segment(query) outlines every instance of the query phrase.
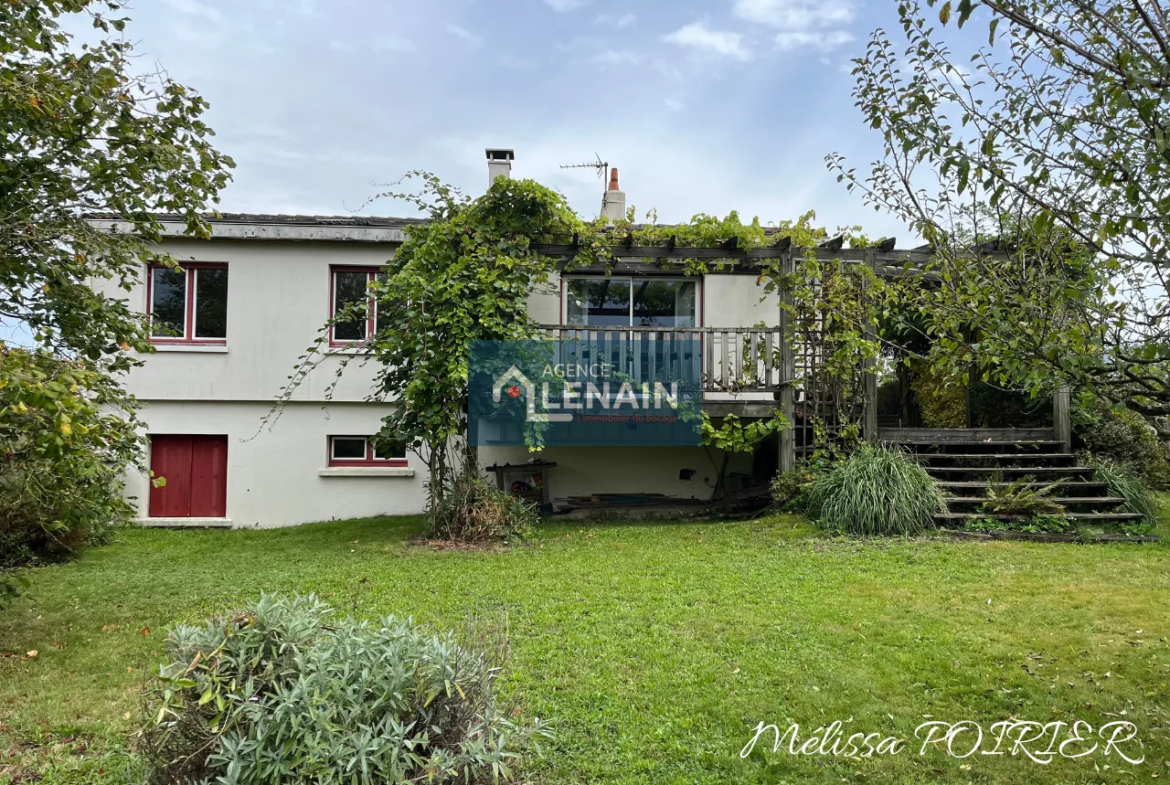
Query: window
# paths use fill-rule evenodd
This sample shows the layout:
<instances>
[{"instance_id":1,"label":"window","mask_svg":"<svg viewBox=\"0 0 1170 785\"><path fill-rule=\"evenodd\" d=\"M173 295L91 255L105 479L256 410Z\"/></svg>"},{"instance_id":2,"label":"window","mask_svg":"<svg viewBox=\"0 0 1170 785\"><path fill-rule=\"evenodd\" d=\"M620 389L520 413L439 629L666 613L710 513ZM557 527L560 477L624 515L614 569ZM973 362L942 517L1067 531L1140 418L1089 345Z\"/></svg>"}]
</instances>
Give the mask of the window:
<instances>
[{"instance_id":1,"label":"window","mask_svg":"<svg viewBox=\"0 0 1170 785\"><path fill-rule=\"evenodd\" d=\"M567 324L586 326L692 328L698 325L697 302L697 283L692 280L676 280L653 278L578 278L567 281Z\"/></svg>"},{"instance_id":2,"label":"window","mask_svg":"<svg viewBox=\"0 0 1170 785\"><path fill-rule=\"evenodd\" d=\"M336 345L360 342L375 334L381 326L378 319L378 304L369 291L369 285L376 280L385 280L385 273L375 268L342 268L334 267L332 271L331 298L331 317L336 317L339 311L350 306L364 304L365 317L333 324L331 342Z\"/></svg>"},{"instance_id":3,"label":"window","mask_svg":"<svg viewBox=\"0 0 1170 785\"><path fill-rule=\"evenodd\" d=\"M328 466L362 466L407 465L405 443L399 442L382 443L372 437L360 436L331 436L329 440Z\"/></svg>"},{"instance_id":4,"label":"window","mask_svg":"<svg viewBox=\"0 0 1170 785\"><path fill-rule=\"evenodd\" d=\"M151 322L152 339L157 342L225 343L227 335L228 270L226 265L189 263L178 269L156 266L149 267L148 286L148 305Z\"/></svg>"}]
</instances>

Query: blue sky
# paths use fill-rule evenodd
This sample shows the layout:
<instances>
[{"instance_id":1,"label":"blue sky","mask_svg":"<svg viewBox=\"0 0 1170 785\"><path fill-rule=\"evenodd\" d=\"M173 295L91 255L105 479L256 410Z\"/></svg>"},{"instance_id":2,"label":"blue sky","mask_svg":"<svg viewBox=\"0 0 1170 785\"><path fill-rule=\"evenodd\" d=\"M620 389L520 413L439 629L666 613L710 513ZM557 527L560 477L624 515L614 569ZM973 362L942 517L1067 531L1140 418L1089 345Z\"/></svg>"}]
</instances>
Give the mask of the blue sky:
<instances>
[{"instance_id":1,"label":"blue sky","mask_svg":"<svg viewBox=\"0 0 1170 785\"><path fill-rule=\"evenodd\" d=\"M823 156L837 150L862 166L880 154L879 138L863 126L850 94L849 59L861 53L872 28L896 25L892 3L871 0L465 0L136 0L127 32L147 66L157 60L177 79L198 89L212 104L209 121L239 168L219 207L226 211L344 214L407 170L423 167L476 195L486 186L485 146L516 148L515 177L531 177L565 193L582 216L597 214L603 184L590 171L561 171L558 164L589 160L597 153L621 170L622 188L640 213L656 207L660 221L682 221L699 212L723 214L733 209L774 222L814 208L823 226L862 223L870 235L907 234L893 219L864 208L824 167ZM381 202L361 210L368 214L413 215L405 205Z\"/></svg>"}]
</instances>

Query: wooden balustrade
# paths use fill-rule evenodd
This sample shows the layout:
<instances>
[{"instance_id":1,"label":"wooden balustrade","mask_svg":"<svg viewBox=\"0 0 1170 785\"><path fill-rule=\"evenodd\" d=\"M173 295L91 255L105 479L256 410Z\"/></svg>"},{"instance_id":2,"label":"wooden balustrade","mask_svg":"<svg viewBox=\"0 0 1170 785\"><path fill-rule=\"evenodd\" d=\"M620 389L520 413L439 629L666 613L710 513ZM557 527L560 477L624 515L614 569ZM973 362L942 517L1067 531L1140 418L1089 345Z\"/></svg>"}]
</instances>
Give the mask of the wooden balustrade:
<instances>
[{"instance_id":1,"label":"wooden balustrade","mask_svg":"<svg viewBox=\"0 0 1170 785\"><path fill-rule=\"evenodd\" d=\"M644 378L669 364L669 370L677 372L685 368L697 369L701 375L704 393L774 392L783 389L783 343L781 327L753 328L692 328L549 325L542 328L547 336L554 339L581 342L568 345L567 351L580 353L581 356L564 356L562 362L606 362L625 372Z\"/></svg>"}]
</instances>

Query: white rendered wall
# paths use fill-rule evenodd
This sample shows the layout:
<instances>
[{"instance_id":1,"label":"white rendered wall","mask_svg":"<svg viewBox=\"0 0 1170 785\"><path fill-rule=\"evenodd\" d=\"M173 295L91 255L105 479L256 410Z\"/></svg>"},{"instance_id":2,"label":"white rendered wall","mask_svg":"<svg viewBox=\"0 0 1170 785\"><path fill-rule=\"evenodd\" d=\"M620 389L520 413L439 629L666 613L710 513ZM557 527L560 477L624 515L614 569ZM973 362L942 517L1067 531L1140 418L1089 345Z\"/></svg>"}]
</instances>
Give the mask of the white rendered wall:
<instances>
[{"instance_id":1,"label":"white rendered wall","mask_svg":"<svg viewBox=\"0 0 1170 785\"><path fill-rule=\"evenodd\" d=\"M552 499L601 493L658 493L685 499L710 500L723 459L723 452L713 448L708 451L701 447L549 447L535 454L522 447L486 447L480 449L481 466L525 463L534 459L556 462L558 466L549 470L549 484ZM752 455L733 454L727 466L727 473L752 473ZM691 479L680 479L680 471L689 469L695 472Z\"/></svg>"},{"instance_id":2,"label":"white rendered wall","mask_svg":"<svg viewBox=\"0 0 1170 785\"><path fill-rule=\"evenodd\" d=\"M425 508L425 466L408 453L414 477L368 475L356 477L320 476L327 468L327 437L331 435L364 435L378 432L387 407L368 404L334 403L323 409L320 403L290 403L272 428L261 430L261 419L271 408L265 403L156 402L147 405L142 413L149 434L189 434L226 435L228 444L227 515L234 527L272 527L335 519L419 513ZM140 519L148 516L149 478L136 472L128 478L127 495L136 498Z\"/></svg>"},{"instance_id":3,"label":"white rendered wall","mask_svg":"<svg viewBox=\"0 0 1170 785\"><path fill-rule=\"evenodd\" d=\"M148 358L146 365L130 372L128 389L142 400L198 400L271 401L281 392L298 358L317 338L321 327L331 315L331 265L380 267L393 254L393 246L349 243L306 243L250 241L169 241L161 246L182 261L228 263L228 318L226 351L220 347L167 347ZM347 369L333 399L362 401L371 389L373 367L362 368L358 357ZM341 358L331 357L296 390L293 400L324 400L327 387L332 383ZM108 295L125 297L136 310L146 309L146 288L144 280L128 294L107 288Z\"/></svg>"},{"instance_id":4,"label":"white rendered wall","mask_svg":"<svg viewBox=\"0 0 1170 785\"><path fill-rule=\"evenodd\" d=\"M394 244L230 240L204 241L175 239L162 245L180 261L227 262L229 271L227 347L166 347L129 374L128 389L146 405L141 415L149 434L224 434L228 436L227 518L237 527L269 527L332 519L421 512L425 505L426 469L415 455L409 456L414 477L320 476L326 465L327 436L376 434L387 407L362 402L370 389L375 369L360 366L362 358L354 356L334 394L334 402L321 407L342 358L331 357L302 384L272 430L260 431L261 422L301 354L313 343L330 312L330 265L379 267L393 254ZM697 499L709 499L723 454L711 448L635 447L549 448L539 456L559 464L549 473L553 498L596 493L650 492ZM762 290L751 276L711 275L701 282L702 326L750 327L758 323L778 324L777 298L760 301ZM556 324L562 321L562 286L557 276L529 298L529 313L541 324ZM535 456L523 448L485 448L481 453L484 466L497 462L524 463ZM148 478L130 476L126 495L136 497L141 517L147 517ZM108 294L127 298L134 309L146 309L145 281L128 294L107 287ZM735 455L728 464L728 473L751 472L751 456ZM696 472L690 480L679 479L683 468Z\"/></svg>"}]
</instances>

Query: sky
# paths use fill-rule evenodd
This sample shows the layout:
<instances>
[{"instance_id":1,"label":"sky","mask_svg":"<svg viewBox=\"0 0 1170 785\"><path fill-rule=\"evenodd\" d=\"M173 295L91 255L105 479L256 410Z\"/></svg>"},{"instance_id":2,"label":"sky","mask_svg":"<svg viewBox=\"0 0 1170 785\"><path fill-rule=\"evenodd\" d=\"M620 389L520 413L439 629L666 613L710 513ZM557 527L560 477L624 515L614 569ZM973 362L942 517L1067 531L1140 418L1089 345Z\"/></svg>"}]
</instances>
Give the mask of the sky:
<instances>
[{"instance_id":1,"label":"sky","mask_svg":"<svg viewBox=\"0 0 1170 785\"><path fill-rule=\"evenodd\" d=\"M860 167L880 156L880 137L864 126L851 96L850 59L861 54L874 27L897 28L890 0L343 0L131 0L126 31L146 67L159 63L173 78L198 90L212 104L206 120L217 131L217 146L238 164L218 208L226 212L416 216L408 204L366 200L410 169L425 169L477 196L487 186L485 147L515 148L514 177L530 177L565 194L578 213L589 219L599 212L604 182L591 170L562 170L559 165L601 159L620 169L621 186L640 217L655 208L660 222L685 221L696 213L756 215L767 225L815 209L820 226L860 225L872 236L910 235L895 219L867 208L825 169L824 155L839 151Z\"/></svg>"}]
</instances>

